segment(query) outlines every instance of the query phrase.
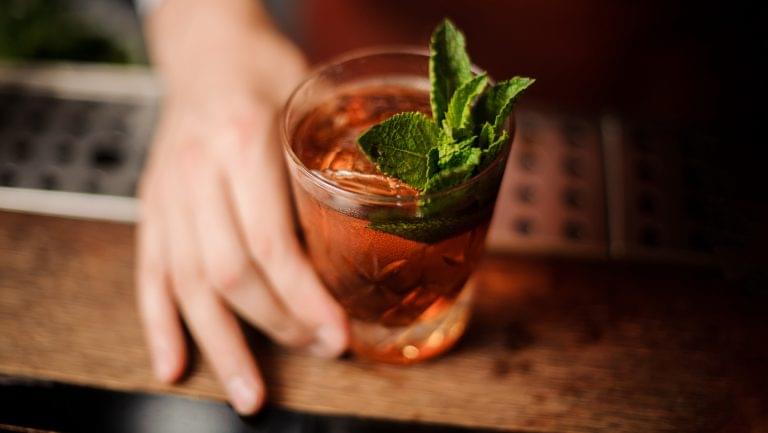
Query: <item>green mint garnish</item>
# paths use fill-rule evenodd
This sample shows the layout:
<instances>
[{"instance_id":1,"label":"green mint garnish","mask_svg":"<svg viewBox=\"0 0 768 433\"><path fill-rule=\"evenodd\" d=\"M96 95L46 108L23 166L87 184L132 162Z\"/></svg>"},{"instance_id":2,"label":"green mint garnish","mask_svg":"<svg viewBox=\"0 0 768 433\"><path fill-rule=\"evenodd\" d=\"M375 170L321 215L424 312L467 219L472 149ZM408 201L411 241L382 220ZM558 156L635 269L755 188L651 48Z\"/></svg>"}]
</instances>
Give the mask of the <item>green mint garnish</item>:
<instances>
[{"instance_id":1,"label":"green mint garnish","mask_svg":"<svg viewBox=\"0 0 768 433\"><path fill-rule=\"evenodd\" d=\"M410 218L386 221L372 221L369 226L376 230L396 235L414 241L426 243L434 243L471 229L480 223L490 218L492 213L493 207L486 207L481 209L475 209L460 215L438 215L427 218Z\"/></svg>"},{"instance_id":2,"label":"green mint garnish","mask_svg":"<svg viewBox=\"0 0 768 433\"><path fill-rule=\"evenodd\" d=\"M429 178L423 191L428 192L438 191L445 188L462 183L467 180L473 175L475 170L481 163L482 150L475 147L471 147L454 153L450 160L450 166L442 169L435 175Z\"/></svg>"},{"instance_id":3,"label":"green mint garnish","mask_svg":"<svg viewBox=\"0 0 768 433\"><path fill-rule=\"evenodd\" d=\"M482 149L482 164L488 164L494 159L504 144L508 142L509 138L507 130L502 130L501 134L497 137L497 133L494 127L490 123L485 122L481 129L479 140L479 148Z\"/></svg>"},{"instance_id":4,"label":"green mint garnish","mask_svg":"<svg viewBox=\"0 0 768 433\"><path fill-rule=\"evenodd\" d=\"M451 98L445 118L443 121L443 129L455 140L462 140L473 134L474 126L474 122L472 110L473 104L485 89L488 81L487 74L481 74L466 82L459 87L454 93Z\"/></svg>"},{"instance_id":5,"label":"green mint garnish","mask_svg":"<svg viewBox=\"0 0 768 433\"><path fill-rule=\"evenodd\" d=\"M530 86L536 80L526 77L516 77L499 83L491 88L481 99L477 105L475 115L480 119L491 122L494 128L495 134L500 134L503 125L513 108L514 104L522 92Z\"/></svg>"},{"instance_id":6,"label":"green mint garnish","mask_svg":"<svg viewBox=\"0 0 768 433\"><path fill-rule=\"evenodd\" d=\"M450 168L460 164L463 159L466 152L473 147L473 144L477 137L473 136L459 142L455 142L450 139L445 139L438 147L439 158L438 160L440 168Z\"/></svg>"},{"instance_id":7,"label":"green mint garnish","mask_svg":"<svg viewBox=\"0 0 768 433\"><path fill-rule=\"evenodd\" d=\"M490 87L487 74L473 74L463 35L447 18L433 32L430 44L429 72L431 87L430 100L433 118L415 112L399 113L365 131L357 140L360 148L382 173L397 178L424 193L432 193L447 189L467 181L496 159L510 139L504 125L521 93L533 83L533 78L516 77ZM374 221L370 224L374 229L425 242L435 242L468 226L469 216L447 217L436 212L447 207L424 199L419 210L420 217L403 220ZM450 203L461 202L458 197Z\"/></svg>"},{"instance_id":8,"label":"green mint garnish","mask_svg":"<svg viewBox=\"0 0 768 433\"><path fill-rule=\"evenodd\" d=\"M432 90L430 99L434 120L439 126L445 117L449 103L456 89L473 78L470 60L466 51L464 36L447 18L436 28L432 35L430 45L429 75Z\"/></svg>"},{"instance_id":9,"label":"green mint garnish","mask_svg":"<svg viewBox=\"0 0 768 433\"><path fill-rule=\"evenodd\" d=\"M395 115L371 128L358 138L359 146L383 173L401 180L415 188L422 190L429 178L437 173L437 168L434 164L434 160L437 155L432 149L436 149L444 133L434 122L422 113L412 112L403 112ZM433 163L429 163L430 159L429 155L431 150Z\"/></svg>"},{"instance_id":10,"label":"green mint garnish","mask_svg":"<svg viewBox=\"0 0 768 433\"><path fill-rule=\"evenodd\" d=\"M482 149L488 149L491 144L496 140L496 133L493 125L487 121L483 123L480 131L479 140L479 147Z\"/></svg>"},{"instance_id":11,"label":"green mint garnish","mask_svg":"<svg viewBox=\"0 0 768 433\"><path fill-rule=\"evenodd\" d=\"M418 113L400 113L369 129L358 138L360 148L384 174L397 178L423 192L433 192L454 186L468 179L493 160L509 138L503 126L521 92L534 83L532 78L516 77L489 87L487 74L474 75L471 70L471 63L466 51L464 35L448 20L444 20L436 29L431 37L429 66L431 90L432 119Z\"/></svg>"}]
</instances>

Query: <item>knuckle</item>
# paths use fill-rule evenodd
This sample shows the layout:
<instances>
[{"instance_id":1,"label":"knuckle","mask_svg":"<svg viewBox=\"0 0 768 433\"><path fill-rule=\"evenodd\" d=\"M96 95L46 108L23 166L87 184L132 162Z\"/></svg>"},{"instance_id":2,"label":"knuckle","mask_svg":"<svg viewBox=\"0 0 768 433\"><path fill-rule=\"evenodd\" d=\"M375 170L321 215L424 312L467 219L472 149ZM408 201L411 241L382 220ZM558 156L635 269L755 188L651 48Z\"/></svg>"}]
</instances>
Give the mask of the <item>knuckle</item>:
<instances>
[{"instance_id":1,"label":"knuckle","mask_svg":"<svg viewBox=\"0 0 768 433\"><path fill-rule=\"evenodd\" d=\"M137 286L142 291L147 291L156 290L162 280L163 273L161 263L160 261L152 258L146 257L147 253L142 251L137 270Z\"/></svg>"},{"instance_id":2,"label":"knuckle","mask_svg":"<svg viewBox=\"0 0 768 433\"><path fill-rule=\"evenodd\" d=\"M251 249L252 253L258 261L264 265L268 265L274 261L274 252L275 254L274 243L269 239L267 239L260 237L250 241Z\"/></svg>"},{"instance_id":3,"label":"knuckle","mask_svg":"<svg viewBox=\"0 0 768 433\"><path fill-rule=\"evenodd\" d=\"M173 293L180 299L186 299L194 292L193 287L187 278L178 276L176 273L172 273L171 277Z\"/></svg>"},{"instance_id":4,"label":"knuckle","mask_svg":"<svg viewBox=\"0 0 768 433\"><path fill-rule=\"evenodd\" d=\"M205 162L206 158L203 146L196 142L191 142L184 146L183 147L183 152L180 153L179 162L181 171L185 178L194 178L198 173L200 168Z\"/></svg>"},{"instance_id":5,"label":"knuckle","mask_svg":"<svg viewBox=\"0 0 768 433\"><path fill-rule=\"evenodd\" d=\"M154 283L162 280L164 273L164 262L156 248L153 245L151 237L155 234L150 231L146 221L142 221L139 226L136 240L137 244L137 252L135 272L137 279L137 283L141 286L150 286Z\"/></svg>"},{"instance_id":6,"label":"knuckle","mask_svg":"<svg viewBox=\"0 0 768 433\"><path fill-rule=\"evenodd\" d=\"M249 264L247 260L243 257L226 260L218 260L210 265L209 274L209 279L214 288L222 295L226 295L230 294L238 288L242 279L248 271Z\"/></svg>"},{"instance_id":7,"label":"knuckle","mask_svg":"<svg viewBox=\"0 0 768 433\"><path fill-rule=\"evenodd\" d=\"M170 277L174 292L177 296L184 298L194 295L197 292L200 285L200 277L199 273L194 271L194 267L189 263L181 263L174 266L170 274Z\"/></svg>"},{"instance_id":8,"label":"knuckle","mask_svg":"<svg viewBox=\"0 0 768 433\"><path fill-rule=\"evenodd\" d=\"M265 128L272 119L273 110L269 104L251 101L236 109L233 114L229 119L232 130L245 135Z\"/></svg>"},{"instance_id":9,"label":"knuckle","mask_svg":"<svg viewBox=\"0 0 768 433\"><path fill-rule=\"evenodd\" d=\"M287 241L281 237L279 231L264 228L270 226L266 224L262 224L259 228L255 228L252 235L248 236L248 246L250 253L257 262L264 267L273 269L282 268L288 253L287 245Z\"/></svg>"},{"instance_id":10,"label":"knuckle","mask_svg":"<svg viewBox=\"0 0 768 433\"><path fill-rule=\"evenodd\" d=\"M268 129L270 125L269 123L272 119L272 112L267 106L260 104L248 104L235 110L223 119L221 129L226 132L222 136L222 141L228 145L223 147L242 152L246 152L251 149L258 136Z\"/></svg>"}]
</instances>

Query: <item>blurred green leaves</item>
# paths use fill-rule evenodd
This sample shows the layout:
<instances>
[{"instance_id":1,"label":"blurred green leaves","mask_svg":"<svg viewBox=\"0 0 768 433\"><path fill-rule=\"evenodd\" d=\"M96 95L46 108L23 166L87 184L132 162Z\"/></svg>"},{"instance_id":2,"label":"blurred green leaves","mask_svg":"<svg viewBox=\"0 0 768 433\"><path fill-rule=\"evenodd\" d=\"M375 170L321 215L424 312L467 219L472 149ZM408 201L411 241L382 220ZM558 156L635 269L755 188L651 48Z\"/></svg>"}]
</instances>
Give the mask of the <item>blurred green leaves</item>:
<instances>
[{"instance_id":1,"label":"blurred green leaves","mask_svg":"<svg viewBox=\"0 0 768 433\"><path fill-rule=\"evenodd\" d=\"M126 50L77 16L73 11L70 3L65 0L0 0L0 58L18 60L65 60L99 62L126 63L132 60Z\"/></svg>"}]
</instances>

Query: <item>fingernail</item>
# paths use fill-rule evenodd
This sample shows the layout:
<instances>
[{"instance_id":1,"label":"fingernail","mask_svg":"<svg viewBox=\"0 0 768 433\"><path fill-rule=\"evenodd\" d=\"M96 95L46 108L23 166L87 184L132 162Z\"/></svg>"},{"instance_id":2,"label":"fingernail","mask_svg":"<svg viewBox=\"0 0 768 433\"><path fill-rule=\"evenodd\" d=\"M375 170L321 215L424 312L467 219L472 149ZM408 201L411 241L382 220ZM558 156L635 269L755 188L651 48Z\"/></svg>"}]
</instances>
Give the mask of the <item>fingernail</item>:
<instances>
[{"instance_id":1,"label":"fingernail","mask_svg":"<svg viewBox=\"0 0 768 433\"><path fill-rule=\"evenodd\" d=\"M173 381L174 368L172 355L169 350L165 345L155 345L152 356L153 369L156 377L159 381L167 383Z\"/></svg>"},{"instance_id":2,"label":"fingernail","mask_svg":"<svg viewBox=\"0 0 768 433\"><path fill-rule=\"evenodd\" d=\"M318 356L329 357L337 356L343 349L345 336L338 328L328 325L323 325L315 332L315 341L309 348L311 353Z\"/></svg>"},{"instance_id":3,"label":"fingernail","mask_svg":"<svg viewBox=\"0 0 768 433\"><path fill-rule=\"evenodd\" d=\"M258 396L257 387L254 381L238 376L238 377L231 378L227 384L227 391L230 397L230 399L236 411L241 414L252 414L258 407Z\"/></svg>"}]
</instances>

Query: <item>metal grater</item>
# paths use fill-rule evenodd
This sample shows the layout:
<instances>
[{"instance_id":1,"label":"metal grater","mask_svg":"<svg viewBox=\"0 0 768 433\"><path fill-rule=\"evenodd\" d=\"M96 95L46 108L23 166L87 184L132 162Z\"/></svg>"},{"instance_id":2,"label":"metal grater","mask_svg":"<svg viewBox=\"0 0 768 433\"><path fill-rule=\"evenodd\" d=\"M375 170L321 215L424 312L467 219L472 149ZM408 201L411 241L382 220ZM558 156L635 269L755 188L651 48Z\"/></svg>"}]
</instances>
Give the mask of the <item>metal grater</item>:
<instances>
[{"instance_id":1,"label":"metal grater","mask_svg":"<svg viewBox=\"0 0 768 433\"><path fill-rule=\"evenodd\" d=\"M560 254L595 257L604 257L607 252L607 235L603 162L600 124L597 118L580 117L545 111L522 108L516 111L516 132L504 181L499 194L494 221L489 236L489 247L498 250L527 253Z\"/></svg>"},{"instance_id":2,"label":"metal grater","mask_svg":"<svg viewBox=\"0 0 768 433\"><path fill-rule=\"evenodd\" d=\"M646 122L630 123L613 116L580 116L543 109L522 107L516 111L516 133L488 241L491 251L598 258L641 259L698 262L708 262L708 221L700 209L706 196L698 179L710 170L700 153L700 137ZM116 67L63 65L26 68L0 66L0 208L70 216L134 222L137 206L133 197L155 121L160 92L149 70Z\"/></svg>"},{"instance_id":3,"label":"metal grater","mask_svg":"<svg viewBox=\"0 0 768 433\"><path fill-rule=\"evenodd\" d=\"M130 87L111 92L106 84L136 86L136 80L121 79L119 70L95 67L91 69L82 67L44 70L32 69L23 74L0 74L0 189L0 207L5 208L82 217L102 218L129 221L135 219L136 205L133 199L156 115L156 97L153 92L132 92ZM153 89L151 76L146 70L138 85ZM88 80L95 84L89 89Z\"/></svg>"},{"instance_id":4,"label":"metal grater","mask_svg":"<svg viewBox=\"0 0 768 433\"><path fill-rule=\"evenodd\" d=\"M697 128L680 125L667 125L651 122L623 122L609 116L603 121L608 185L610 217L610 255L619 258L672 261L710 264L715 235L713 210L717 196L717 185L723 183L722 174L716 168L715 139Z\"/></svg>"}]
</instances>

